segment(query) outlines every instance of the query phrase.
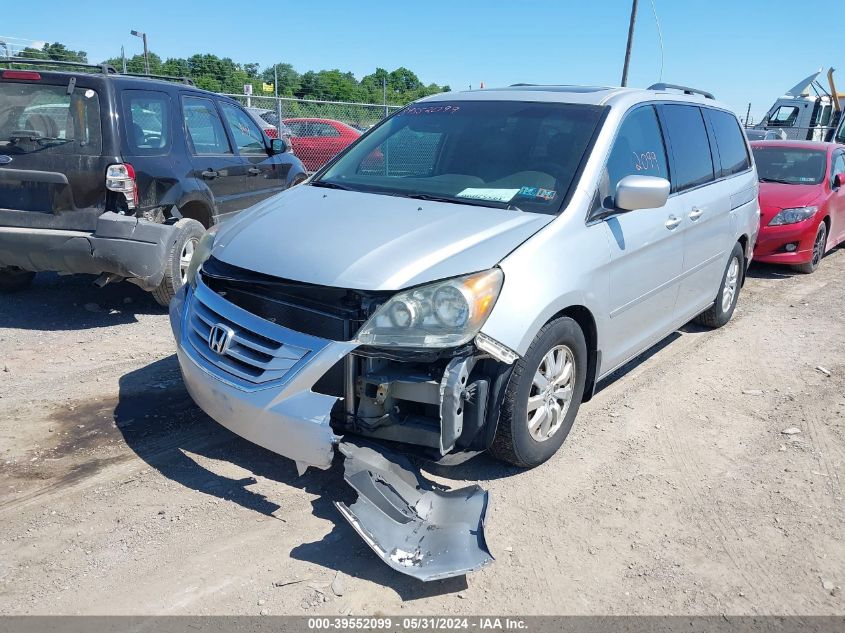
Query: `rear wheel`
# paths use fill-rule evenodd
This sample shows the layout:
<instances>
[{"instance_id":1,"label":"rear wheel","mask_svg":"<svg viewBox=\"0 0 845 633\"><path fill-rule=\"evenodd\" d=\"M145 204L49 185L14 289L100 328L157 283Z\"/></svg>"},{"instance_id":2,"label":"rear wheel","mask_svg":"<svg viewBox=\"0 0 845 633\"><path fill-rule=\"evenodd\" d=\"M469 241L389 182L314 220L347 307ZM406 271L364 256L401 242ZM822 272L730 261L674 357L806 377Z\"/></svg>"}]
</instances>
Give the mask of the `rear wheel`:
<instances>
[{"instance_id":1,"label":"rear wheel","mask_svg":"<svg viewBox=\"0 0 845 633\"><path fill-rule=\"evenodd\" d=\"M167 255L164 278L158 287L151 292L158 305L167 307L173 297L186 282L187 270L196 247L205 230L201 223L193 219L183 218L174 224L176 237Z\"/></svg>"},{"instance_id":2,"label":"rear wheel","mask_svg":"<svg viewBox=\"0 0 845 633\"><path fill-rule=\"evenodd\" d=\"M793 266L798 271L807 274L814 272L818 267L825 253L827 237L827 225L823 220L819 225L816 236L814 240L812 254L810 262Z\"/></svg>"},{"instance_id":3,"label":"rear wheel","mask_svg":"<svg viewBox=\"0 0 845 633\"><path fill-rule=\"evenodd\" d=\"M521 467L534 467L548 460L562 445L572 426L582 399L586 382L587 350L585 338L578 324L572 318L564 317L548 323L538 334L524 357L516 362L511 378L506 388L499 425L490 451L497 458Z\"/></svg>"},{"instance_id":4,"label":"rear wheel","mask_svg":"<svg viewBox=\"0 0 845 633\"><path fill-rule=\"evenodd\" d=\"M0 269L0 292L9 293L20 291L30 286L35 277L36 273L15 267L5 267Z\"/></svg>"},{"instance_id":5,"label":"rear wheel","mask_svg":"<svg viewBox=\"0 0 845 633\"><path fill-rule=\"evenodd\" d=\"M742 283L744 258L743 249L741 243L736 243L731 254L714 304L706 311L699 315L695 320L699 324L712 328L719 328L726 324L731 318L736 306Z\"/></svg>"}]
</instances>

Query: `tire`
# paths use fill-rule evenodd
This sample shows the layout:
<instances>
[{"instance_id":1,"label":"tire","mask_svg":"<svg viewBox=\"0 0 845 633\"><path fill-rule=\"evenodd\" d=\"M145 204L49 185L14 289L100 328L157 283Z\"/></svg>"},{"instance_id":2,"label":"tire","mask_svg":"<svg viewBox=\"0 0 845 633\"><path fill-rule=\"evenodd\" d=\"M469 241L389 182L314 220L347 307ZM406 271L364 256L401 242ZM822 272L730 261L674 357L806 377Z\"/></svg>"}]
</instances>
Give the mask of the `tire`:
<instances>
[{"instance_id":1,"label":"tire","mask_svg":"<svg viewBox=\"0 0 845 633\"><path fill-rule=\"evenodd\" d=\"M496 458L520 467L533 468L548 460L560 448L571 429L583 397L586 380L587 362L587 348L584 335L578 324L572 318L564 317L550 322L540 330L523 358L517 360L504 394L499 423L489 452ZM569 399L565 405L551 394L545 399L535 380L543 381L550 368L548 357L563 359L562 367L570 366L574 372L562 385L570 388ZM557 403L558 411L548 405L551 401ZM535 408L529 413L529 396Z\"/></svg>"},{"instance_id":2,"label":"tire","mask_svg":"<svg viewBox=\"0 0 845 633\"><path fill-rule=\"evenodd\" d=\"M802 273L807 274L813 273L818 267L826 251L827 231L827 225L823 220L819 225L813 245L813 249L811 261L803 264L794 265L794 269Z\"/></svg>"},{"instance_id":3,"label":"tire","mask_svg":"<svg viewBox=\"0 0 845 633\"><path fill-rule=\"evenodd\" d=\"M715 329L723 326L732 318L738 299L744 274L744 255L742 246L738 241L734 246L730 256L715 300L712 306L694 319L695 322L704 326ZM729 292L729 298L725 291Z\"/></svg>"},{"instance_id":4,"label":"tire","mask_svg":"<svg viewBox=\"0 0 845 633\"><path fill-rule=\"evenodd\" d=\"M200 238L206 230L201 223L193 219L183 218L176 222L174 226L176 236L168 252L165 264L165 273L162 282L152 292L153 297L158 304L164 307L168 306L171 300L183 285L187 267L190 262L190 257Z\"/></svg>"},{"instance_id":5,"label":"tire","mask_svg":"<svg viewBox=\"0 0 845 633\"><path fill-rule=\"evenodd\" d=\"M35 278L36 273L15 267L7 267L5 268L0 268L0 293L11 293L20 291L30 286Z\"/></svg>"}]
</instances>

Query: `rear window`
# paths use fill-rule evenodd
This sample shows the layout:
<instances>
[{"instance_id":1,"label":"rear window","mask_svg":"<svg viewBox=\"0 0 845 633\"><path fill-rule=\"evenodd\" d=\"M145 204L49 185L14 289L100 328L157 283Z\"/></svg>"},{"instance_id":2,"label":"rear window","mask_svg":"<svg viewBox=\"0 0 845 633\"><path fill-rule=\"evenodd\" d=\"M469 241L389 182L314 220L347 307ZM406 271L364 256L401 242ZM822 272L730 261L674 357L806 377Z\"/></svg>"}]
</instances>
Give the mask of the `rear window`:
<instances>
[{"instance_id":1,"label":"rear window","mask_svg":"<svg viewBox=\"0 0 845 633\"><path fill-rule=\"evenodd\" d=\"M1 82L0 87L0 152L5 154L42 152L81 155L100 155L102 150L102 139L99 98L96 90L77 87L68 95L68 84L52 85L37 83Z\"/></svg>"},{"instance_id":2,"label":"rear window","mask_svg":"<svg viewBox=\"0 0 845 633\"><path fill-rule=\"evenodd\" d=\"M714 179L714 171L709 140L700 109L696 106L676 105L664 105L661 109L670 143L673 157L672 183L674 191L680 191L708 183Z\"/></svg>"},{"instance_id":3,"label":"rear window","mask_svg":"<svg viewBox=\"0 0 845 633\"><path fill-rule=\"evenodd\" d=\"M166 153L169 148L171 136L170 129L170 99L168 95L157 91L127 90L123 92L124 115L127 142L132 154L141 155L153 155Z\"/></svg>"},{"instance_id":4,"label":"rear window","mask_svg":"<svg viewBox=\"0 0 845 633\"><path fill-rule=\"evenodd\" d=\"M749 155L742 131L737 120L732 114L722 111L708 109L707 111L714 134L721 163L721 176L725 177L742 172L750 168Z\"/></svg>"}]
</instances>

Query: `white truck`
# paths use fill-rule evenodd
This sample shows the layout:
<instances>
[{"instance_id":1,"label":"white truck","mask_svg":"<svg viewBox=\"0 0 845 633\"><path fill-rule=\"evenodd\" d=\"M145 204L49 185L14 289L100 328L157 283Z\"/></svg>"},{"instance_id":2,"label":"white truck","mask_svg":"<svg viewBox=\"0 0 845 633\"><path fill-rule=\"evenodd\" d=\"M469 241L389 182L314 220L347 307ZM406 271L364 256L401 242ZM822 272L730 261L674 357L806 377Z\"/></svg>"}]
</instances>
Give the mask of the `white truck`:
<instances>
[{"instance_id":1,"label":"white truck","mask_svg":"<svg viewBox=\"0 0 845 633\"><path fill-rule=\"evenodd\" d=\"M773 104L761 122L753 128L764 130L775 130L783 139L826 141L834 136L834 131L842 118L841 102L845 99L845 94L837 93L833 78L835 68L830 68L827 74L829 91L817 79L821 73L821 69L805 78L789 90Z\"/></svg>"}]
</instances>

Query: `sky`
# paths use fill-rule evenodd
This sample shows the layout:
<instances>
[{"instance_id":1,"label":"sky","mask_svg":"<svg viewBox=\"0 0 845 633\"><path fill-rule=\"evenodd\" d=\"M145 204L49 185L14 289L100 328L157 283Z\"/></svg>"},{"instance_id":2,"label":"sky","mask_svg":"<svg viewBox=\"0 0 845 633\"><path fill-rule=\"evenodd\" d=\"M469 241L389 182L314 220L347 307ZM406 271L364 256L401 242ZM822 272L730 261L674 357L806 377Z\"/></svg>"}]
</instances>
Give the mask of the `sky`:
<instances>
[{"instance_id":1,"label":"sky","mask_svg":"<svg viewBox=\"0 0 845 633\"><path fill-rule=\"evenodd\" d=\"M449 84L453 90L524 83L620 85L632 0L421 0L381 2L373 0L302 2L268 2L148 0L122 4L97 0L29 0L21 2L4 1L0 17L0 37L16 44L58 40L74 50L85 50L93 63L119 55L123 45L128 56L142 52L141 40L128 34L131 29L147 32L150 49L164 59L208 52L243 63L256 62L263 67L278 62L289 62L299 71L340 68L361 77L379 67L392 70L403 65L416 73L424 83ZM845 92L845 38L839 33L813 35L813 23L823 30L825 19L818 13L796 21L795 2L783 0L653 0L662 31L663 57L651 0L640 0L628 85L643 88L660 80L664 81L708 90L743 117L750 102L753 121L759 121L777 97L818 68L840 65L839 92Z\"/></svg>"}]
</instances>

